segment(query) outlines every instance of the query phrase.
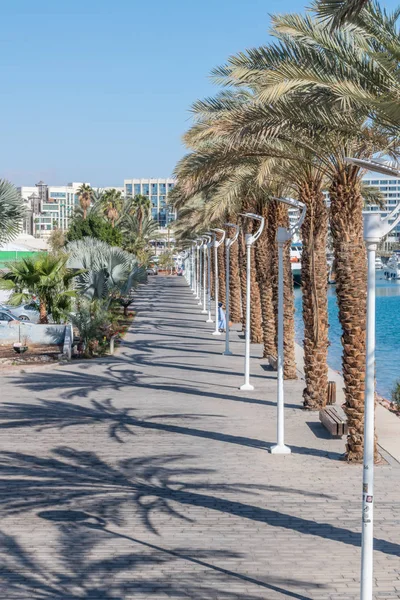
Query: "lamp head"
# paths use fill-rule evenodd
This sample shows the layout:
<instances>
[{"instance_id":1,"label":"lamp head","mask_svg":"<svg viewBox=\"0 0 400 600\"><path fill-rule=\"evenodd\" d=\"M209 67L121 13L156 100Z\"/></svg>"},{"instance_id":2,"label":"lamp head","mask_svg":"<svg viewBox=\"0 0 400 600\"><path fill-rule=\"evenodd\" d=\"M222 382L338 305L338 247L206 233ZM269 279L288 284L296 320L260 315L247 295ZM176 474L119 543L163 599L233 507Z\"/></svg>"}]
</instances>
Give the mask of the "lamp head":
<instances>
[{"instance_id":1,"label":"lamp head","mask_svg":"<svg viewBox=\"0 0 400 600\"><path fill-rule=\"evenodd\" d=\"M351 164L361 168L382 174L396 177L400 177L400 165L394 161L386 160L380 158L368 159L362 159L350 157L346 157L344 161L348 164Z\"/></svg>"}]
</instances>

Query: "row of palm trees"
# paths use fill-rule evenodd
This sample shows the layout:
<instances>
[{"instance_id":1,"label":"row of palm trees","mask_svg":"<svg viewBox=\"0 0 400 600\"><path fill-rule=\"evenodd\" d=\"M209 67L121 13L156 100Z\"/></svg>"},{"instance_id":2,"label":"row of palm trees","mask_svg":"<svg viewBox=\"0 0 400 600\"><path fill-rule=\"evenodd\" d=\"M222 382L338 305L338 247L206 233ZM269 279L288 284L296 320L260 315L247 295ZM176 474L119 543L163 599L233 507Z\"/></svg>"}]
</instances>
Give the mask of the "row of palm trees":
<instances>
[{"instance_id":1,"label":"row of palm trees","mask_svg":"<svg viewBox=\"0 0 400 600\"><path fill-rule=\"evenodd\" d=\"M306 13L273 16L271 22L272 44L241 52L213 71L213 80L223 88L217 96L196 102L192 108L194 122L183 138L189 151L176 167L177 185L174 191L174 202L180 213L175 233L183 242L213 226L240 220L240 212L257 212L265 217L266 228L254 248L252 280L254 299L251 327L253 342L264 341L264 355L276 354L277 270L276 229L289 223L287 209L273 198L284 196L296 197L307 206L307 214L301 230L303 244L302 267L305 378L304 407L315 411L325 406L328 392L327 237L330 228L336 265L336 288L342 334L345 405L349 428L346 452L347 461L362 460L366 329L366 254L362 239L363 171L346 161L346 157L397 156L400 115L400 82L398 68L400 37L397 30L397 13L391 14L375 3L356 6L323 0ZM285 377L295 377L293 299L289 245L285 257ZM243 319L245 302L243 277L245 260L243 236L236 251L232 248L231 300L233 320ZM241 230L252 229L251 221L246 220ZM324 190L329 191L329 209L325 201Z\"/></svg>"},{"instance_id":2,"label":"row of palm trees","mask_svg":"<svg viewBox=\"0 0 400 600\"><path fill-rule=\"evenodd\" d=\"M151 218L150 207L150 200L147 196L139 195L132 197L123 195L121 191L115 189L95 190L85 183L78 188L79 207L76 211L76 216L85 220L91 215L102 216L111 224L112 228L116 227L121 231L123 248L139 257L144 264L149 257L150 247L150 241L157 239L158 233L158 223Z\"/></svg>"}]
</instances>

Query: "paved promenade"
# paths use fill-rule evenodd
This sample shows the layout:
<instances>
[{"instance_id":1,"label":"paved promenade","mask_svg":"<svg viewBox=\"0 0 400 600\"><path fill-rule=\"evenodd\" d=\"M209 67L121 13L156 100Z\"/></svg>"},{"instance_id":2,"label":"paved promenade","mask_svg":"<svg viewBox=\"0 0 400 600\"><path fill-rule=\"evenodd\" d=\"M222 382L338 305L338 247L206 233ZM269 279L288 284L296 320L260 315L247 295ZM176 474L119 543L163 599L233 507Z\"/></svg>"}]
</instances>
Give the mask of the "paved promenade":
<instances>
[{"instance_id":1,"label":"paved promenade","mask_svg":"<svg viewBox=\"0 0 400 600\"><path fill-rule=\"evenodd\" d=\"M140 290L136 320L118 355L104 360L80 362L55 369L1 376L0 431L0 598L6 600L138 600L142 599L239 600L359 600L361 466L350 466L340 461L345 441L328 439L318 421L318 416L301 410L302 381L286 382L286 440L293 450L290 456L272 456L267 449L275 442L276 376L256 357L259 349L253 347L252 380L256 391L241 393L244 343L237 332L232 335L233 357L222 356L224 337L214 337L182 277L154 277ZM388 456L388 463L376 469L375 599L400 598L400 465Z\"/></svg>"}]
</instances>

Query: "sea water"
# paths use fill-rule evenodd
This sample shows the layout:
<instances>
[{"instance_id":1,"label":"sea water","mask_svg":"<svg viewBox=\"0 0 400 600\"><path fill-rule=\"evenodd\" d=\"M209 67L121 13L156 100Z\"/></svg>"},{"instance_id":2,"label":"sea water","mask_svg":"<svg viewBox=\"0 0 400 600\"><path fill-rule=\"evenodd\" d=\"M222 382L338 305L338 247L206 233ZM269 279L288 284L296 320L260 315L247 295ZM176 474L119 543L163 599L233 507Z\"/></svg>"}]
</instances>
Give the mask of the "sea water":
<instances>
[{"instance_id":1,"label":"sea water","mask_svg":"<svg viewBox=\"0 0 400 600\"><path fill-rule=\"evenodd\" d=\"M376 388L378 393L385 397L389 398L396 381L400 380L400 282L387 282L381 274L377 272L376 297ZM328 292L329 338L330 344L328 355L329 366L336 370L341 372L341 355L342 351L341 340L341 328L339 323L335 289L335 285L329 285ZM302 299L301 290L296 286L295 291L295 303L296 311L295 316L296 338L300 344L302 339L303 327L301 305Z\"/></svg>"}]
</instances>

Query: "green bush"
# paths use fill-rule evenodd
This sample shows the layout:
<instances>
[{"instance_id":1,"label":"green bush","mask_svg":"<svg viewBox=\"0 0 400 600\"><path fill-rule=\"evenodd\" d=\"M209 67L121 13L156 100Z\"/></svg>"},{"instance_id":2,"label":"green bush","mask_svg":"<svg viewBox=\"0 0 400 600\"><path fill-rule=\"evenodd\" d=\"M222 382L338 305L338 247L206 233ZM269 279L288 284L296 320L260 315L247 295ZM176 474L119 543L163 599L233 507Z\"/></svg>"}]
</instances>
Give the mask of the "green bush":
<instances>
[{"instance_id":1,"label":"green bush","mask_svg":"<svg viewBox=\"0 0 400 600\"><path fill-rule=\"evenodd\" d=\"M400 381L398 381L395 385L395 386L392 390L391 395L391 399L397 410L400 410Z\"/></svg>"},{"instance_id":2,"label":"green bush","mask_svg":"<svg viewBox=\"0 0 400 600\"><path fill-rule=\"evenodd\" d=\"M90 215L85 219L81 216L76 216L72 221L66 237L68 241L80 240L85 237L90 237L98 239L107 243L112 246L121 246L122 242L122 234L120 230L112 226L110 222L106 221L100 215Z\"/></svg>"}]
</instances>

